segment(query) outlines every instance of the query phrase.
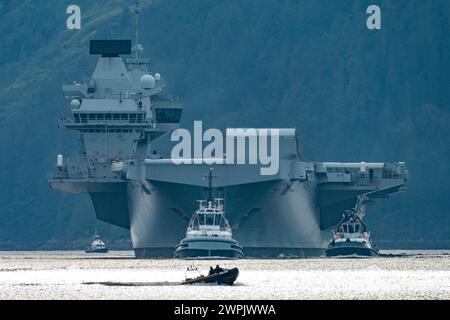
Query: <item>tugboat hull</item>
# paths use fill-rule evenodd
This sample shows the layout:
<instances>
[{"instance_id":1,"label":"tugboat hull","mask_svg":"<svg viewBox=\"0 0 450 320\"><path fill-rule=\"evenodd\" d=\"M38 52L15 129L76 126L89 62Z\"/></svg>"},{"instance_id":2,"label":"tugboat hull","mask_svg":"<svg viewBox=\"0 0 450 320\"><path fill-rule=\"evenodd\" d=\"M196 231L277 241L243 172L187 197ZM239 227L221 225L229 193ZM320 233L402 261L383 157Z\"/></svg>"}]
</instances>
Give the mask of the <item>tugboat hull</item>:
<instances>
[{"instance_id":1,"label":"tugboat hull","mask_svg":"<svg viewBox=\"0 0 450 320\"><path fill-rule=\"evenodd\" d=\"M344 246L337 246L331 247L325 250L326 255L327 257L350 256L373 257L378 256L378 251L372 248L371 248L364 246L351 245L348 245Z\"/></svg>"},{"instance_id":2,"label":"tugboat hull","mask_svg":"<svg viewBox=\"0 0 450 320\"><path fill-rule=\"evenodd\" d=\"M223 239L212 240L210 239L183 239L180 243L175 249L174 258L186 259L187 258L216 258L218 257L223 258L238 259L244 256L242 249L242 247L238 245L236 241Z\"/></svg>"}]
</instances>

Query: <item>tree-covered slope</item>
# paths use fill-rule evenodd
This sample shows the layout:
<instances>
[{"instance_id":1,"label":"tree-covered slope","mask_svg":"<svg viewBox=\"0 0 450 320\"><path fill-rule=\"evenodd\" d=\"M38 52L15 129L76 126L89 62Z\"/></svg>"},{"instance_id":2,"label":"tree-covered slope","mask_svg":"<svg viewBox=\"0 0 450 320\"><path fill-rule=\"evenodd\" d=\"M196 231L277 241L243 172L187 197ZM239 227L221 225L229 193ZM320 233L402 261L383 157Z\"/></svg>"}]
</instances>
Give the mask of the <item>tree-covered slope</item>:
<instances>
[{"instance_id":1,"label":"tree-covered slope","mask_svg":"<svg viewBox=\"0 0 450 320\"><path fill-rule=\"evenodd\" d=\"M450 240L450 199L448 192L450 149L450 84L449 27L450 5L446 0L412 1L375 1L382 9L382 30L366 29L366 7L374 1L315 1L163 0L147 2L141 17L141 39L151 60L151 69L163 74L172 93L182 97L186 106L182 123L188 127L194 120L203 120L210 127L297 127L303 137L305 159L331 161L407 161L410 170L409 191L386 201L381 201L371 208L367 217L376 242L387 245L392 243L447 244ZM88 40L92 38L121 38L133 36L132 0L77 1L82 10L82 31L70 31L65 28L67 1L0 1L0 173L0 244L5 248L74 245L90 236L94 224L93 211L86 196L66 195L49 189L45 182L45 173L52 170L56 153L70 154L77 146L74 134L56 129L58 116L67 114L68 109L60 89L61 84L88 77L94 69L96 58L88 55ZM102 231L111 239L127 239L127 233L101 224Z\"/></svg>"}]
</instances>

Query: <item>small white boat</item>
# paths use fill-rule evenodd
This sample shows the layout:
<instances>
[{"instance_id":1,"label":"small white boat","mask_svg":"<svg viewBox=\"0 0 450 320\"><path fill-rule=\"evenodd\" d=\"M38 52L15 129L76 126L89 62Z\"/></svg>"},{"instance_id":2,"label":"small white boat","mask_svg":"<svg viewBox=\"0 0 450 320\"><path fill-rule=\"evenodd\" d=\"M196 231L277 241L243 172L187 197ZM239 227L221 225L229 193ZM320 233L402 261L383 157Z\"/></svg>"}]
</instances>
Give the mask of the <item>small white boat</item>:
<instances>
[{"instance_id":1,"label":"small white boat","mask_svg":"<svg viewBox=\"0 0 450 320\"><path fill-rule=\"evenodd\" d=\"M108 249L105 243L106 242L101 241L99 235L95 234L94 239L90 245L86 250L85 252L88 253L107 253L108 251Z\"/></svg>"}]
</instances>

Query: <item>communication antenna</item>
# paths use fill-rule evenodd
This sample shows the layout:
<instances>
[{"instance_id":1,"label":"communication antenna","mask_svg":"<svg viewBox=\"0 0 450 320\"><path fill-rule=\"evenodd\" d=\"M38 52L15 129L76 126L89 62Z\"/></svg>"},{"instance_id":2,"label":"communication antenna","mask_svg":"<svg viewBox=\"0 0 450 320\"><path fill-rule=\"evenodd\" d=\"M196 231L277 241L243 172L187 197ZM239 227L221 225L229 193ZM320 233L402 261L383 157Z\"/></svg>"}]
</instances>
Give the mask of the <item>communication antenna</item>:
<instances>
[{"instance_id":1,"label":"communication antenna","mask_svg":"<svg viewBox=\"0 0 450 320\"><path fill-rule=\"evenodd\" d=\"M139 0L136 0L135 5L135 46L137 47L139 43L139 27L140 9L140 5ZM136 53L137 55L137 50Z\"/></svg>"}]
</instances>

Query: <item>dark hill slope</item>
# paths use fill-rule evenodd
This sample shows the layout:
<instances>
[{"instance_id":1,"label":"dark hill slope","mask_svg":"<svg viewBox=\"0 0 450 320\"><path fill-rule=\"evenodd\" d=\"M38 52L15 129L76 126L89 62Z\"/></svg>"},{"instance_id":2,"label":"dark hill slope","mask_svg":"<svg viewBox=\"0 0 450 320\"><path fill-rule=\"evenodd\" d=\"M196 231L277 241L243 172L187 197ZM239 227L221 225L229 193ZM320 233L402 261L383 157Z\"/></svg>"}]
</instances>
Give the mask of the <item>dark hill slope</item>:
<instances>
[{"instance_id":1,"label":"dark hill slope","mask_svg":"<svg viewBox=\"0 0 450 320\"><path fill-rule=\"evenodd\" d=\"M154 70L164 74L172 93L183 97L186 107L183 121L186 126L199 118L211 126L297 127L303 136L306 159L336 161L407 161L411 174L408 192L373 206L367 217L376 241L388 245L411 243L423 245L448 245L450 238L450 199L448 192L450 149L450 84L449 27L450 3L444 0L414 1L375 1L382 7L382 31L369 31L366 27L366 7L374 1L244 1L170 0L149 2L141 17L141 37ZM0 241L4 247L60 245L67 241L69 246L91 235L94 221L87 197L66 195L49 190L45 182L45 175L53 166L55 155L60 152L67 154L77 146L75 136L56 129L56 118L68 112L59 85L89 76L95 64L95 58L87 55L88 39L104 37L128 38L133 35L133 18L128 6L134 1L79 1L83 15L82 31L65 30L65 9L70 1L59 1L57 5L28 0L12 6L10 1L0 1L0 145L2 181L0 185ZM102 225L103 232L111 239L125 239L128 233Z\"/></svg>"}]
</instances>

